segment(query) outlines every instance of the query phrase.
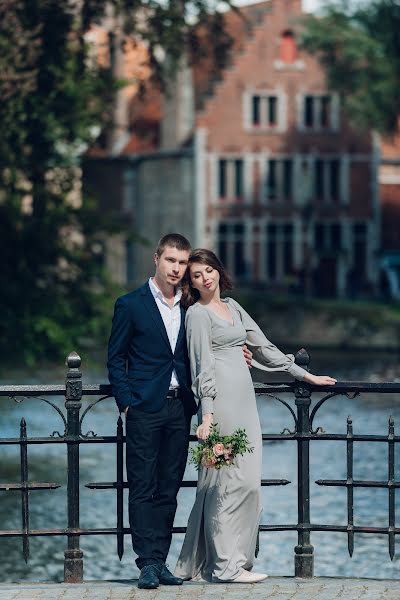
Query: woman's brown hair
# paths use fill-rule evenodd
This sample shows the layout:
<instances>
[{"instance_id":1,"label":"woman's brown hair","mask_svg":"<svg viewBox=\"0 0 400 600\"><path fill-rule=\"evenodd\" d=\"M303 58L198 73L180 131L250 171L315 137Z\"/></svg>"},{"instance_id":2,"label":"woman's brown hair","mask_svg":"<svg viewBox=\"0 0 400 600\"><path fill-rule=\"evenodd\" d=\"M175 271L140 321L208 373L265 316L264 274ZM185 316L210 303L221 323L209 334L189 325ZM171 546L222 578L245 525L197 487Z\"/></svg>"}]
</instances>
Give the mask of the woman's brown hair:
<instances>
[{"instance_id":1,"label":"woman's brown hair","mask_svg":"<svg viewBox=\"0 0 400 600\"><path fill-rule=\"evenodd\" d=\"M188 265L185 275L182 281L182 293L181 304L186 308L194 304L200 297L198 290L192 287L191 281L190 270L191 266L196 263L209 266L218 271L220 276L219 286L221 292L232 290L233 286L232 281L224 266L218 257L210 250L201 248L193 250L189 258Z\"/></svg>"}]
</instances>

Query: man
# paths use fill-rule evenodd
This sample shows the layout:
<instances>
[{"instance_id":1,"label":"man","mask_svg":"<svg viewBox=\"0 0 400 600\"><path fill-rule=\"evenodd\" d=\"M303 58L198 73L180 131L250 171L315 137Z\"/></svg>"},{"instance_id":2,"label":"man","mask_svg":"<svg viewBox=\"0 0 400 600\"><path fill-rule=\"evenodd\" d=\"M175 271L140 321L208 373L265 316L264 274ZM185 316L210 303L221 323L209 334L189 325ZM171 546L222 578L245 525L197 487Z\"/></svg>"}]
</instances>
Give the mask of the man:
<instances>
[{"instance_id":1,"label":"man","mask_svg":"<svg viewBox=\"0 0 400 600\"><path fill-rule=\"evenodd\" d=\"M184 322L184 310L180 304L181 291L179 285L185 273L191 248L188 240L179 234L168 234L160 240L154 256L155 274L144 286L119 298L116 303L108 349L108 364L109 378L119 410L126 414L126 460L129 489L129 515L133 549L138 556L136 563L140 571L139 588L155 589L160 585L182 585L182 579L173 576L165 564L171 541L173 523L177 505L176 499L184 473L188 450L190 421L197 408L191 389L190 368L186 345ZM251 353L243 349L247 362L251 361Z\"/></svg>"}]
</instances>

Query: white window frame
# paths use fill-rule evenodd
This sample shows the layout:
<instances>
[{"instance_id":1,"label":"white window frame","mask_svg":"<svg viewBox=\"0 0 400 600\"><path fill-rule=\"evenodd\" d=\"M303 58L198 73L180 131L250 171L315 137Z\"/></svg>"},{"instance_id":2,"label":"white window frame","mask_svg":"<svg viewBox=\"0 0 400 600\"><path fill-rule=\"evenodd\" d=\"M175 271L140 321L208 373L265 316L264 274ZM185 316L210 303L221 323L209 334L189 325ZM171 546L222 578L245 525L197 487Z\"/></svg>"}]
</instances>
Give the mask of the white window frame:
<instances>
[{"instance_id":1,"label":"white window frame","mask_svg":"<svg viewBox=\"0 0 400 600\"><path fill-rule=\"evenodd\" d=\"M284 249L285 237L284 228L287 224L292 226L292 262L294 270L298 265L296 258L296 250L298 246L298 233L296 225L296 220L293 216L285 218L270 218L264 219L260 225L263 229L262 235L261 254L261 269L264 281L278 284L282 284L286 278L291 275L284 271ZM276 259L276 279L269 278L268 267L268 244L269 242L267 230L269 225L273 225L277 226L276 239L277 254Z\"/></svg>"},{"instance_id":2,"label":"white window frame","mask_svg":"<svg viewBox=\"0 0 400 600\"><path fill-rule=\"evenodd\" d=\"M227 206L242 206L251 203L252 199L253 177L252 179L253 169L253 158L251 154L246 152L240 153L223 153L221 154L213 153L209 155L210 159L211 192L210 196L214 205ZM223 198L219 194L219 168L220 160L224 160L230 162L227 165L229 173L227 177L226 185L227 189L227 193ZM242 200L238 201L235 192L235 168L233 163L237 160L242 160Z\"/></svg>"},{"instance_id":3,"label":"white window frame","mask_svg":"<svg viewBox=\"0 0 400 600\"><path fill-rule=\"evenodd\" d=\"M245 131L252 133L281 133L287 131L287 98L282 89L264 89L260 90L254 89L247 89L243 95L243 122ZM255 126L252 121L253 103L254 96L258 96L262 100L273 96L277 101L277 124L272 126L268 124L268 101L260 102L260 126Z\"/></svg>"},{"instance_id":4,"label":"white window frame","mask_svg":"<svg viewBox=\"0 0 400 600\"><path fill-rule=\"evenodd\" d=\"M334 133L339 131L340 127L340 114L339 97L338 93L326 91L327 92L304 92L297 96L297 116L298 130L302 132ZM306 126L305 121L305 103L306 97L312 97L316 103L315 114L315 123L311 126ZM330 104L329 127L324 126L321 121L321 113L322 115L321 104L322 98L326 97L329 96L331 100Z\"/></svg>"},{"instance_id":5,"label":"white window frame","mask_svg":"<svg viewBox=\"0 0 400 600\"><path fill-rule=\"evenodd\" d=\"M253 268L252 245L252 220L249 218L240 218L222 217L213 219L214 244L214 248L217 253L220 239L219 236L219 225L222 224L228 226L228 230L225 236L225 241L227 244L227 257L224 265L228 271L235 277L235 266L234 262L235 258L234 253L234 243L237 241L242 241L244 248L243 260L249 271L242 279L250 279L251 281ZM233 228L238 224L243 225L243 234L239 237Z\"/></svg>"},{"instance_id":6,"label":"white window frame","mask_svg":"<svg viewBox=\"0 0 400 600\"><path fill-rule=\"evenodd\" d=\"M296 170L295 155L287 154L262 154L260 162L260 194L261 204L271 206L276 205L295 204L295 188ZM268 186L269 164L272 159L278 163L277 176L277 181L278 195L273 199L268 197ZM283 162L287 160L291 161L292 165L292 171L291 190L289 199L285 198L283 194L284 185L283 181L284 175L284 169Z\"/></svg>"},{"instance_id":7,"label":"white window frame","mask_svg":"<svg viewBox=\"0 0 400 600\"><path fill-rule=\"evenodd\" d=\"M350 158L348 154L321 154L312 153L308 154L294 154L295 167L293 184L294 186L294 201L298 206L302 206L317 199L315 191L316 185L316 164L318 160L323 161L323 194L319 199L325 205L336 206L338 207L348 205L350 198L349 186L350 168ZM330 170L330 164L333 160L337 160L339 164L339 175L337 183L338 195L336 199L330 196L329 188ZM304 180L303 175L303 165L307 162L308 174L308 180Z\"/></svg>"},{"instance_id":8,"label":"white window frame","mask_svg":"<svg viewBox=\"0 0 400 600\"><path fill-rule=\"evenodd\" d=\"M342 181L343 175L343 164L340 155L336 156L316 156L314 162L314 196L316 199L316 165L318 161L322 161L323 176L322 183L323 189L323 193L320 199L322 200L324 204L337 205L342 204L342 195L344 186ZM331 174L332 164L335 160L338 164L339 172L337 182L337 196L335 199L331 194Z\"/></svg>"}]
</instances>

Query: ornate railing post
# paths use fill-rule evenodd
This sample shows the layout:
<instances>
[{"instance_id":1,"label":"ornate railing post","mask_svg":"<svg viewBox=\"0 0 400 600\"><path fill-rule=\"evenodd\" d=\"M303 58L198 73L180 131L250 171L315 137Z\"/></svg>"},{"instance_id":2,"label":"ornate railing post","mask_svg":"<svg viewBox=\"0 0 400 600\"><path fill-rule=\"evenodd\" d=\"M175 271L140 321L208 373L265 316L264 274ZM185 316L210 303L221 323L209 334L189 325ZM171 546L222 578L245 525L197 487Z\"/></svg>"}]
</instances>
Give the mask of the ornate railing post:
<instances>
[{"instance_id":1,"label":"ornate railing post","mask_svg":"<svg viewBox=\"0 0 400 600\"><path fill-rule=\"evenodd\" d=\"M68 524L68 529L73 530L79 528L79 457L80 413L82 393L82 374L80 370L81 359L75 351L68 355L66 362L68 369L66 380L65 406L67 411L67 426L66 430L67 450L67 463L68 467L67 480ZM68 545L64 555L64 581L68 583L78 583L83 581L83 553L79 547L80 539L78 534L70 533L68 537Z\"/></svg>"},{"instance_id":2,"label":"ornate railing post","mask_svg":"<svg viewBox=\"0 0 400 600\"><path fill-rule=\"evenodd\" d=\"M310 513L309 446L310 420L309 410L311 402L311 391L308 385L299 381L295 388L295 401L297 408L297 416L296 433L297 437L298 483L298 543L295 549L295 577L309 578L313 577L314 565L313 547L310 542ZM296 353L296 364L308 370L310 358L305 349L302 349Z\"/></svg>"}]
</instances>

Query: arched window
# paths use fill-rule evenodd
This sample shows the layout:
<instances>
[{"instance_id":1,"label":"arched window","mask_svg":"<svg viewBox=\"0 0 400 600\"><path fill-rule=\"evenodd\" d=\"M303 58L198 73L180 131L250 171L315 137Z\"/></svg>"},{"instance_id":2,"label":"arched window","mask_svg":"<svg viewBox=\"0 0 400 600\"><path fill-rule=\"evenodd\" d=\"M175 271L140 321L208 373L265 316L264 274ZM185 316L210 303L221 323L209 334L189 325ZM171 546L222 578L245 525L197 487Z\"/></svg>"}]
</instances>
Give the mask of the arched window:
<instances>
[{"instance_id":1,"label":"arched window","mask_svg":"<svg viewBox=\"0 0 400 600\"><path fill-rule=\"evenodd\" d=\"M294 63L297 58L297 46L294 34L291 30L287 30L282 33L281 37L280 54L280 59L283 63L290 64Z\"/></svg>"}]
</instances>

